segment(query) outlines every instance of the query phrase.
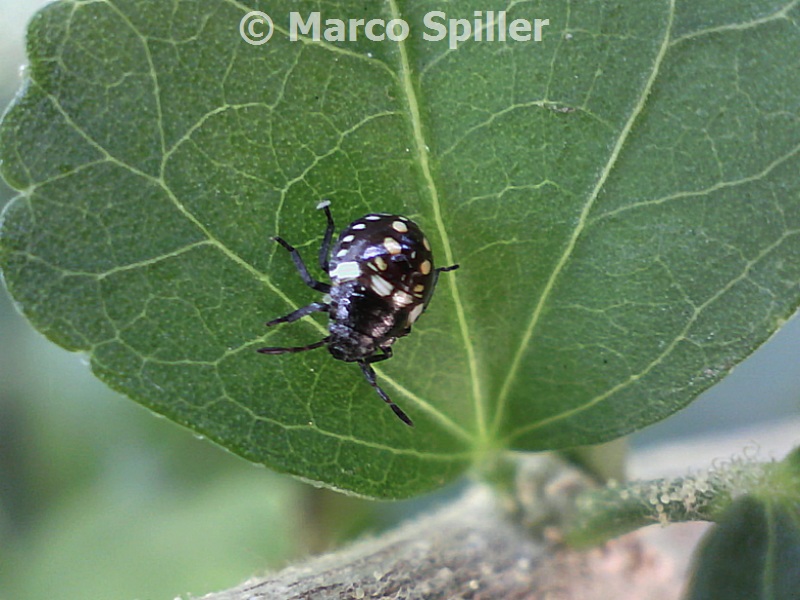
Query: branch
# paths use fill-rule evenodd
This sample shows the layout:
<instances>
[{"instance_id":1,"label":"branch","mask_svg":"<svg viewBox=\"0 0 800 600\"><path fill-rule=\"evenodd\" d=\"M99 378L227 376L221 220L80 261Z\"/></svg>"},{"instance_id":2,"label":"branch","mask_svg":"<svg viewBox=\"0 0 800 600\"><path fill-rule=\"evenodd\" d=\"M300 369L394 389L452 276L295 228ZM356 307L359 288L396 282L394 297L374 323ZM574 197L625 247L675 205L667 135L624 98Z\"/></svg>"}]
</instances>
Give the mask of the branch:
<instances>
[{"instance_id":1,"label":"branch","mask_svg":"<svg viewBox=\"0 0 800 600\"><path fill-rule=\"evenodd\" d=\"M379 537L359 542L333 553L317 557L264 578L252 579L233 589L205 596L202 600L220 600L380 598L424 599L451 598L534 600L539 598L672 600L678 597L681 573L677 573L672 563L644 544L633 534L586 553L570 550L557 544L557 528L551 526L562 506L571 505L570 499L584 487L582 476L554 459L539 456L536 470L541 477L529 490L538 489L543 501L538 503L537 516L525 511L526 528L512 520L495 493L476 483L457 501L434 514L415 520Z\"/></svg>"}]
</instances>

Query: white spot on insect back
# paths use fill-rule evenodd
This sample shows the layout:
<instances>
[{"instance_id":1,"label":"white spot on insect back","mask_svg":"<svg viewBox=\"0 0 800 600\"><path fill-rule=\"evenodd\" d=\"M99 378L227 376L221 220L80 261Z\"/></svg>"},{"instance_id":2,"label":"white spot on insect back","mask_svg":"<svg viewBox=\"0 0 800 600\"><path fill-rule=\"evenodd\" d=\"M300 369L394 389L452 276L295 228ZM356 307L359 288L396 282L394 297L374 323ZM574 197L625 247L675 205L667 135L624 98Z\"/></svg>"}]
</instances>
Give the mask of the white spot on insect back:
<instances>
[{"instance_id":1,"label":"white spot on insect back","mask_svg":"<svg viewBox=\"0 0 800 600\"><path fill-rule=\"evenodd\" d=\"M381 218L379 215L375 214L370 214L365 217L365 220L373 221L380 220Z\"/></svg>"},{"instance_id":2,"label":"white spot on insect back","mask_svg":"<svg viewBox=\"0 0 800 600\"><path fill-rule=\"evenodd\" d=\"M391 294L393 289L392 284L382 277L376 274L377 275L372 275L370 280L371 284L371 289L376 293L381 296L387 296Z\"/></svg>"},{"instance_id":3,"label":"white spot on insect back","mask_svg":"<svg viewBox=\"0 0 800 600\"><path fill-rule=\"evenodd\" d=\"M386 249L391 255L395 255L399 254L402 250L401 246L395 239L387 236L384 240L383 244Z\"/></svg>"},{"instance_id":4,"label":"white spot on insect back","mask_svg":"<svg viewBox=\"0 0 800 600\"><path fill-rule=\"evenodd\" d=\"M412 325L419 317L424 309L424 304L419 304L413 308L409 314L408 319L408 326Z\"/></svg>"},{"instance_id":5,"label":"white spot on insect back","mask_svg":"<svg viewBox=\"0 0 800 600\"><path fill-rule=\"evenodd\" d=\"M358 223L352 226L353 231L354 230L362 230L366 228L366 224L362 223Z\"/></svg>"},{"instance_id":6,"label":"white spot on insect back","mask_svg":"<svg viewBox=\"0 0 800 600\"><path fill-rule=\"evenodd\" d=\"M426 260L421 263L420 268L420 272L424 275L428 275L431 271L432 266L430 261Z\"/></svg>"},{"instance_id":7,"label":"white spot on insect back","mask_svg":"<svg viewBox=\"0 0 800 600\"><path fill-rule=\"evenodd\" d=\"M341 242L344 243L349 243L353 241L355 237L355 236L351 234L352 235L348 235L342 238Z\"/></svg>"},{"instance_id":8,"label":"white spot on insect back","mask_svg":"<svg viewBox=\"0 0 800 600\"><path fill-rule=\"evenodd\" d=\"M399 290L394 293L393 298L395 304L399 307L404 307L414 302L414 298L410 295L402 290Z\"/></svg>"},{"instance_id":9,"label":"white spot on insect back","mask_svg":"<svg viewBox=\"0 0 800 600\"><path fill-rule=\"evenodd\" d=\"M338 282L349 281L358 278L361 274L361 269L359 263L354 261L350 261L339 263L330 273L331 279Z\"/></svg>"},{"instance_id":10,"label":"white spot on insect back","mask_svg":"<svg viewBox=\"0 0 800 600\"><path fill-rule=\"evenodd\" d=\"M392 223L392 225L393 229L398 232L401 233L405 233L409 230L407 226L404 222L397 220Z\"/></svg>"}]
</instances>

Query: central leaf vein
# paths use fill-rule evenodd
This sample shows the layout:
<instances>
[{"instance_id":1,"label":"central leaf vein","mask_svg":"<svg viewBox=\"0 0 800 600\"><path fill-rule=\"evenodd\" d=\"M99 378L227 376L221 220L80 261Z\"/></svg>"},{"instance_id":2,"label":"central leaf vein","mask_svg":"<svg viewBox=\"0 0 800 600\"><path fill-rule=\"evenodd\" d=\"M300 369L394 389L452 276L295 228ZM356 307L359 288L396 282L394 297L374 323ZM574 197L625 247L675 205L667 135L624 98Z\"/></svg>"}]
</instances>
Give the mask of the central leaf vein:
<instances>
[{"instance_id":1,"label":"central leaf vein","mask_svg":"<svg viewBox=\"0 0 800 600\"><path fill-rule=\"evenodd\" d=\"M413 131L413 136L420 167L429 192L435 221L444 249L447 265L455 262L447 230L443 221L438 192L431 170L428 147L425 138L417 95L412 78L411 67L405 41L397 44L400 55L400 84L407 106ZM474 347L472 343L463 303L460 296L457 279L457 272L451 273L448 280L467 357L473 394L473 400L477 430L480 439L486 439L486 427L485 406L478 375L477 362ZM400 12L396 0L390 0L390 10L393 18L400 18Z\"/></svg>"}]
</instances>

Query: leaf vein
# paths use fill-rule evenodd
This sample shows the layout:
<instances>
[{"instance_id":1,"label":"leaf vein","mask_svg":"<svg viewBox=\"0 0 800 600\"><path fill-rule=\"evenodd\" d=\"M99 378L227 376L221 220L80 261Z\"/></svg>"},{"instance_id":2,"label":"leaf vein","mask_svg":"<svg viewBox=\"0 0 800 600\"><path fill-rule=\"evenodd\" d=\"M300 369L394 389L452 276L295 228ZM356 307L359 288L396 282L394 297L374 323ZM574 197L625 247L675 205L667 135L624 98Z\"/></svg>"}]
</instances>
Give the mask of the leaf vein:
<instances>
[{"instance_id":1,"label":"leaf vein","mask_svg":"<svg viewBox=\"0 0 800 600\"><path fill-rule=\"evenodd\" d=\"M740 274L732 279L716 293L699 305L692 304L692 314L687 321L686 325L670 344L641 371L630 375L626 380L621 382L583 404L567 411L562 412L512 432L507 437L508 441L512 439L551 424L574 416L589 409L638 381L663 362L677 347L681 341L690 341L687 335L704 310L720 299L737 284L750 278L750 273L756 265L790 238L800 234L800 230L789 230L773 243L765 248L752 260L746 263Z\"/></svg>"},{"instance_id":2,"label":"leaf vein","mask_svg":"<svg viewBox=\"0 0 800 600\"><path fill-rule=\"evenodd\" d=\"M796 7L800 2L800 0L793 0L786 5L772 13L763 17L739 23L731 23L696 31L676 38L670 42L670 46L676 45L686 41L709 35L734 31L741 31L754 28L774 21L783 20L792 20L787 14Z\"/></svg>"},{"instance_id":3,"label":"leaf vein","mask_svg":"<svg viewBox=\"0 0 800 600\"><path fill-rule=\"evenodd\" d=\"M493 427L495 433L501 426L512 384L521 365L523 357L529 346L546 304L577 243L579 238L589 221L589 215L627 140L653 86L668 48L675 11L675 0L670 0L669 5L668 17L660 47L653 63L653 67L639 97L619 135L608 159L580 213L577 224L551 274L546 283L522 336L519 346L512 359L506 376L500 389Z\"/></svg>"},{"instance_id":4,"label":"leaf vein","mask_svg":"<svg viewBox=\"0 0 800 600\"><path fill-rule=\"evenodd\" d=\"M419 105L412 78L411 67L405 42L397 42L400 55L401 83L410 117L416 150L421 170L429 191L436 225L443 245L447 264L454 264L453 252L443 220L438 192L430 167L428 146L425 139ZM459 327L466 351L473 395L473 401L478 433L482 440L486 438L486 422L484 400L478 375L477 360L458 286L457 272L451 273L448 281L456 311ZM393 18L400 18L400 12L395 0L390 0L389 5Z\"/></svg>"},{"instance_id":5,"label":"leaf vein","mask_svg":"<svg viewBox=\"0 0 800 600\"><path fill-rule=\"evenodd\" d=\"M591 226L603 220L617 216L627 211L659 205L672 201L682 199L707 196L718 191L760 181L765 178L773 171L788 161L800 155L800 144L782 156L775 159L758 172L734 180L722 181L703 189L695 190L685 190L657 198L640 201L625 205L599 215L590 221Z\"/></svg>"}]
</instances>

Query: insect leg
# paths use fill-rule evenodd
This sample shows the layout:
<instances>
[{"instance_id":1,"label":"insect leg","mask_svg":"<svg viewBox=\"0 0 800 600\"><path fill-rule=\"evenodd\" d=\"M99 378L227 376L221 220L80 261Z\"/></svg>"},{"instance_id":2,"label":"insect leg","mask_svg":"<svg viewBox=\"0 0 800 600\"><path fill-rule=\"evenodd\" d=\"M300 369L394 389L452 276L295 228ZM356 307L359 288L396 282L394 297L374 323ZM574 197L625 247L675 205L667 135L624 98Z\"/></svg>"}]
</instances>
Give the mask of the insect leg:
<instances>
[{"instance_id":1,"label":"insect leg","mask_svg":"<svg viewBox=\"0 0 800 600\"><path fill-rule=\"evenodd\" d=\"M329 200L324 200L318 204L317 209L324 210L327 220L327 225L319 255L319 264L323 272L328 273L329 271L329 258L330 246L335 227L331 212L329 208L330 202Z\"/></svg>"},{"instance_id":2,"label":"insect leg","mask_svg":"<svg viewBox=\"0 0 800 600\"><path fill-rule=\"evenodd\" d=\"M303 260L298 251L286 241L281 238L276 236L273 239L290 252L293 261L305 284L317 291L324 293L328 293L332 287L328 284L317 281L311 277Z\"/></svg>"},{"instance_id":3,"label":"insect leg","mask_svg":"<svg viewBox=\"0 0 800 600\"><path fill-rule=\"evenodd\" d=\"M282 317L276 318L266 323L266 326L272 326L281 323L291 323L305 316L314 312L324 312L328 311L330 307L327 303L318 302L314 302L310 304L294 311Z\"/></svg>"},{"instance_id":4,"label":"insect leg","mask_svg":"<svg viewBox=\"0 0 800 600\"><path fill-rule=\"evenodd\" d=\"M376 380L376 374L370 365L364 360L360 360L358 363L368 383L375 389L378 394L391 408L398 418L408 425L413 427L413 423L403 410L393 402L377 383ZM383 360L390 357L391 353L388 356L384 354L379 360Z\"/></svg>"},{"instance_id":5,"label":"insect leg","mask_svg":"<svg viewBox=\"0 0 800 600\"><path fill-rule=\"evenodd\" d=\"M393 351L390 345L384 348L379 349L384 353L380 355L374 355L367 357L364 361L365 363L370 364L383 361L388 359L393 356Z\"/></svg>"},{"instance_id":6,"label":"insect leg","mask_svg":"<svg viewBox=\"0 0 800 600\"><path fill-rule=\"evenodd\" d=\"M324 345L330 340L327 336L321 340L305 346L297 347L267 347L258 349L257 352L264 354L272 355L301 352L318 348Z\"/></svg>"},{"instance_id":7,"label":"insect leg","mask_svg":"<svg viewBox=\"0 0 800 600\"><path fill-rule=\"evenodd\" d=\"M432 289L435 289L440 273L452 271L458 269L461 265L456 264L446 267L441 267L434 269L434 276L433 278Z\"/></svg>"}]
</instances>

